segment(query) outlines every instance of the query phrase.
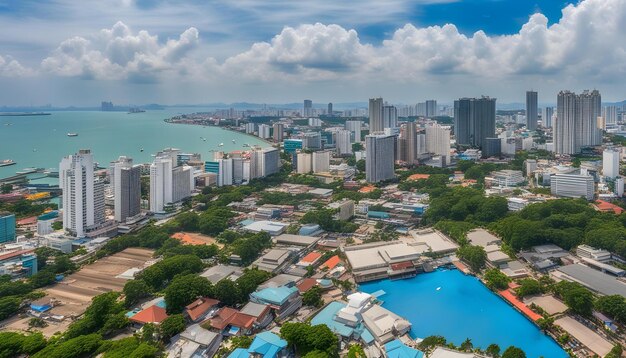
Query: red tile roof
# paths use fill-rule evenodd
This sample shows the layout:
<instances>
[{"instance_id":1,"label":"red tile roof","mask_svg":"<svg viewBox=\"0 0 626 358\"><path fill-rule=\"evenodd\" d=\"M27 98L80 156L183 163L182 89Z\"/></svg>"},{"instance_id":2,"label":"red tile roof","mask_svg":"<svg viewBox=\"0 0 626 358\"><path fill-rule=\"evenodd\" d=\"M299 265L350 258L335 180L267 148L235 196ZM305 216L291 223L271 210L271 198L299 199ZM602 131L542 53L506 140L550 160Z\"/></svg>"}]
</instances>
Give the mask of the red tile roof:
<instances>
[{"instance_id":1,"label":"red tile roof","mask_svg":"<svg viewBox=\"0 0 626 358\"><path fill-rule=\"evenodd\" d=\"M428 174L413 174L406 179L408 180L415 181L425 179L427 179L431 176Z\"/></svg>"},{"instance_id":2,"label":"red tile roof","mask_svg":"<svg viewBox=\"0 0 626 358\"><path fill-rule=\"evenodd\" d=\"M250 329L253 325L256 320L256 317L242 313L238 312L234 315L233 315L231 319L229 324L233 326L246 329Z\"/></svg>"},{"instance_id":3,"label":"red tile roof","mask_svg":"<svg viewBox=\"0 0 626 358\"><path fill-rule=\"evenodd\" d=\"M25 254L28 254L34 252L34 250L30 249L32 250L20 250L0 255L0 261L1 261Z\"/></svg>"},{"instance_id":4,"label":"red tile roof","mask_svg":"<svg viewBox=\"0 0 626 358\"><path fill-rule=\"evenodd\" d=\"M144 324L149 323L159 323L163 321L168 316L165 309L156 305L153 305L139 312L130 318L130 320L136 322Z\"/></svg>"},{"instance_id":5,"label":"red tile roof","mask_svg":"<svg viewBox=\"0 0 626 358\"><path fill-rule=\"evenodd\" d=\"M405 262L400 262L392 264L391 265L391 269L395 271L398 270L402 270L414 267L413 263L409 261L403 261Z\"/></svg>"},{"instance_id":6,"label":"red tile roof","mask_svg":"<svg viewBox=\"0 0 626 358\"><path fill-rule=\"evenodd\" d=\"M217 312L216 316L210 319L210 323L211 327L216 328L214 329L222 330L229 325L232 318L238 311L235 309L228 307L223 307Z\"/></svg>"},{"instance_id":7,"label":"red tile roof","mask_svg":"<svg viewBox=\"0 0 626 358\"><path fill-rule=\"evenodd\" d=\"M624 210L624 209L618 206L603 200L596 200L596 208L600 211L607 212L611 212L611 211L618 215L625 211Z\"/></svg>"},{"instance_id":8,"label":"red tile roof","mask_svg":"<svg viewBox=\"0 0 626 358\"><path fill-rule=\"evenodd\" d=\"M296 286L301 294L305 293L313 287L317 285L317 280L310 278L306 278L303 280Z\"/></svg>"},{"instance_id":9,"label":"red tile roof","mask_svg":"<svg viewBox=\"0 0 626 358\"><path fill-rule=\"evenodd\" d=\"M36 223L37 221L37 217L35 216L31 216L33 217L28 217L17 221L16 225L18 226L27 225L32 225Z\"/></svg>"},{"instance_id":10,"label":"red tile roof","mask_svg":"<svg viewBox=\"0 0 626 358\"><path fill-rule=\"evenodd\" d=\"M322 268L326 267L330 270L331 270L337 266L340 262L340 259L338 255L335 255L329 259L320 266Z\"/></svg>"},{"instance_id":11,"label":"red tile roof","mask_svg":"<svg viewBox=\"0 0 626 358\"><path fill-rule=\"evenodd\" d=\"M312 263L318 260L322 255L321 253L317 252L311 252L301 259L302 262Z\"/></svg>"},{"instance_id":12,"label":"red tile roof","mask_svg":"<svg viewBox=\"0 0 626 358\"><path fill-rule=\"evenodd\" d=\"M213 307L219 304L221 301L209 298L200 298L192 303L186 306L185 310L188 315L192 321L195 321L207 312Z\"/></svg>"}]
</instances>

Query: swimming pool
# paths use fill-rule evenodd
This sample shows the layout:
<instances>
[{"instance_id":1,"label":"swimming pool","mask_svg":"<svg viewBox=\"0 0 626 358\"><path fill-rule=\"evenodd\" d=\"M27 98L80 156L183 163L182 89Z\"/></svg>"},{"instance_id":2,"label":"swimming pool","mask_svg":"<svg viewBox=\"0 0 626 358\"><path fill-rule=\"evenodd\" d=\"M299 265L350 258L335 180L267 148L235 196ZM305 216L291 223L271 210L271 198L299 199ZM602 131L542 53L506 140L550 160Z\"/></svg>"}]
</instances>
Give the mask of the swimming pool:
<instances>
[{"instance_id":1,"label":"swimming pool","mask_svg":"<svg viewBox=\"0 0 626 358\"><path fill-rule=\"evenodd\" d=\"M467 276L457 270L438 270L432 273L420 274L413 278L402 280L384 280L360 284L361 291L371 293L382 290L386 293L379 297L384 307L409 320L413 324L410 333L413 337L424 338L431 335L440 335L459 346L466 338L470 338L475 347L485 348L492 343L498 344L502 350L512 345L523 349L529 358L536 358L541 356L555 358L568 357L567 353L555 342L524 316L487 288L475 276Z\"/></svg>"}]
</instances>

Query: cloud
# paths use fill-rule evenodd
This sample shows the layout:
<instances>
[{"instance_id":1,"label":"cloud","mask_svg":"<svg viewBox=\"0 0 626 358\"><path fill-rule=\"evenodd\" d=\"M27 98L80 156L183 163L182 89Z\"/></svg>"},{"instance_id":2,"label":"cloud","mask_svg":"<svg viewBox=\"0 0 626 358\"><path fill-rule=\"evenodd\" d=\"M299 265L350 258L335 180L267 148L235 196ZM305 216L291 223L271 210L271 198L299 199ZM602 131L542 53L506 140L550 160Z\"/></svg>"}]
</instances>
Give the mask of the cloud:
<instances>
[{"instance_id":1,"label":"cloud","mask_svg":"<svg viewBox=\"0 0 626 358\"><path fill-rule=\"evenodd\" d=\"M192 27L186 30L176 39L170 39L162 44L157 36L150 35L148 31L142 30L135 34L123 22L118 22L111 28L102 30L97 34L88 38L76 37L64 41L54 50L52 54L41 62L42 71L62 76L79 77L88 79L111 80L120 80L124 79L135 80L142 82L150 82L158 79L158 75L170 72L176 72L179 65L184 60L186 55L198 45L199 39L198 30Z\"/></svg>"},{"instance_id":2,"label":"cloud","mask_svg":"<svg viewBox=\"0 0 626 358\"><path fill-rule=\"evenodd\" d=\"M25 67L16 60L8 56L0 56L0 77L27 77L35 75L35 71L29 68Z\"/></svg>"}]
</instances>

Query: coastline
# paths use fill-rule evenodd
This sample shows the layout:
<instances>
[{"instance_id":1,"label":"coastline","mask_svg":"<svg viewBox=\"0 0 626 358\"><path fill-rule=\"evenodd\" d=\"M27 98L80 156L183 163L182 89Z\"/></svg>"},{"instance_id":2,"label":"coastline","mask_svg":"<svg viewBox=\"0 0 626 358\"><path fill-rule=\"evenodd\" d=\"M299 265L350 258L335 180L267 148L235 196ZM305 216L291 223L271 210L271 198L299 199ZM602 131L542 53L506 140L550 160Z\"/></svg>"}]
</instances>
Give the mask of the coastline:
<instances>
[{"instance_id":1,"label":"coastline","mask_svg":"<svg viewBox=\"0 0 626 358\"><path fill-rule=\"evenodd\" d=\"M244 135L249 136L256 139L268 144L268 146L273 146L278 143L275 143L262 138L249 133L246 133L229 127L210 125L199 123L194 123L178 122L172 121L170 117L169 119L164 119L164 122L171 124L189 125L194 126L205 126L217 128Z\"/></svg>"}]
</instances>

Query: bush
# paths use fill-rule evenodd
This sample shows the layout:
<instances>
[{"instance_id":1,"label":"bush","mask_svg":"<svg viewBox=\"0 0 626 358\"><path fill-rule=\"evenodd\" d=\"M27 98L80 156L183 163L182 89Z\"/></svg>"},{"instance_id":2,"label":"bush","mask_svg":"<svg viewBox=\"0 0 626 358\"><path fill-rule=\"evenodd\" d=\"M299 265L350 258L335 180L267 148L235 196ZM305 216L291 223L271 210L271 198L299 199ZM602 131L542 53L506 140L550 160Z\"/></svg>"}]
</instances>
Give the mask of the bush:
<instances>
[{"instance_id":1,"label":"bush","mask_svg":"<svg viewBox=\"0 0 626 358\"><path fill-rule=\"evenodd\" d=\"M493 290L503 290L507 288L510 280L507 276L498 269L494 268L495 269L490 269L485 272L484 278L486 281L488 287Z\"/></svg>"}]
</instances>

